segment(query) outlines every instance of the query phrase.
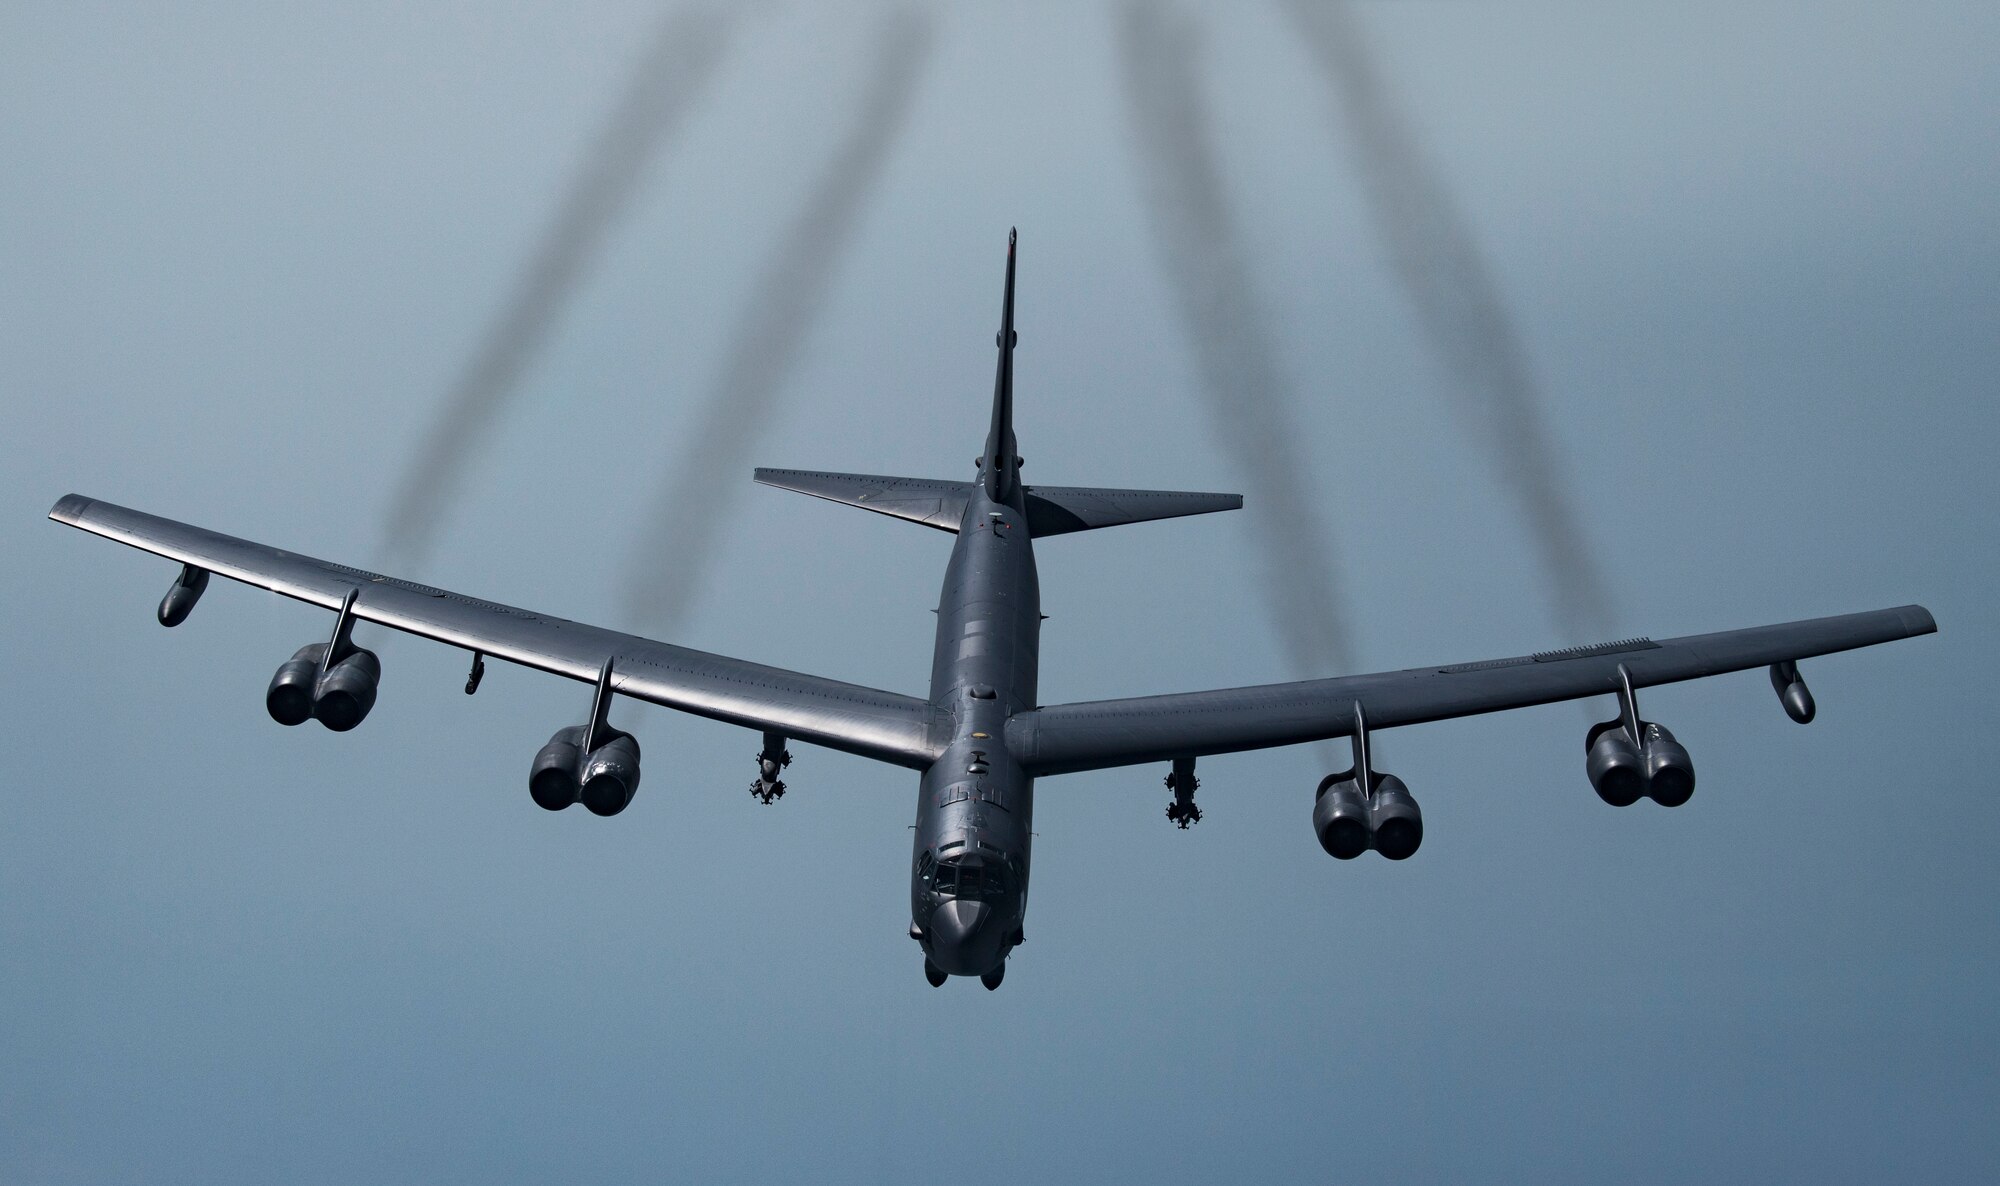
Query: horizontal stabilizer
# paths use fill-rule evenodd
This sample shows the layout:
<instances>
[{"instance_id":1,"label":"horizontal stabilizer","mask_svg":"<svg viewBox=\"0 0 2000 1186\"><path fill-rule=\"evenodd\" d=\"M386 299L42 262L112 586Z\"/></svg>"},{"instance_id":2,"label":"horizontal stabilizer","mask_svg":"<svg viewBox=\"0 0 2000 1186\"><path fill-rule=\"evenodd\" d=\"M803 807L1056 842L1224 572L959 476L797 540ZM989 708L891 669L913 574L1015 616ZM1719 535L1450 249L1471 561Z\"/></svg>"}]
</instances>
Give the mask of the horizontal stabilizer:
<instances>
[{"instance_id":1,"label":"horizontal stabilizer","mask_svg":"<svg viewBox=\"0 0 2000 1186\"><path fill-rule=\"evenodd\" d=\"M1226 493L1027 486L1026 506L1030 535L1037 538L1123 524L1240 509L1244 503L1241 495Z\"/></svg>"},{"instance_id":2,"label":"horizontal stabilizer","mask_svg":"<svg viewBox=\"0 0 2000 1186\"><path fill-rule=\"evenodd\" d=\"M1237 509L1243 505L1241 495L1223 493L1026 486L1024 491L1029 534L1038 538L1115 525ZM971 483L888 476L760 468L753 473L757 482L881 513L947 531L957 532L972 487Z\"/></svg>"},{"instance_id":3,"label":"horizontal stabilizer","mask_svg":"<svg viewBox=\"0 0 2000 1186\"><path fill-rule=\"evenodd\" d=\"M968 483L900 477L782 469L758 468L753 473L756 482L882 513L949 532L957 532L969 492Z\"/></svg>"}]
</instances>

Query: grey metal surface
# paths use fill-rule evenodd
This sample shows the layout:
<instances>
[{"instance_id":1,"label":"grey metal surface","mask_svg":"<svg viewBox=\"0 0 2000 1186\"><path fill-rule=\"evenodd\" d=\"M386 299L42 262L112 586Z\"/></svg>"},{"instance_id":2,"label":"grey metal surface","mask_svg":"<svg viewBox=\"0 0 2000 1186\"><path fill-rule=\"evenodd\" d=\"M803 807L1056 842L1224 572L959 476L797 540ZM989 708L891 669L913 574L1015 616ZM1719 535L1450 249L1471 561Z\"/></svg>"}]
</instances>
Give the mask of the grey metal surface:
<instances>
[{"instance_id":1,"label":"grey metal surface","mask_svg":"<svg viewBox=\"0 0 2000 1186\"><path fill-rule=\"evenodd\" d=\"M1118 525L1241 509L1243 497L1233 493L1074 487L1045 487L1025 485L1025 520L1032 535L1037 538ZM753 473L757 482L954 532L958 530L975 483L866 474L760 468Z\"/></svg>"},{"instance_id":2,"label":"grey metal surface","mask_svg":"<svg viewBox=\"0 0 2000 1186\"><path fill-rule=\"evenodd\" d=\"M903 477L765 468L755 469L753 479L761 484L802 493L918 523L949 532L958 531L970 483Z\"/></svg>"},{"instance_id":3,"label":"grey metal surface","mask_svg":"<svg viewBox=\"0 0 2000 1186\"><path fill-rule=\"evenodd\" d=\"M936 756L931 707L919 699L688 649L474 598L258 544L71 493L53 506L50 519L336 612L349 592L357 590L354 617L583 682L594 682L607 658L616 658L614 689L620 694L726 722L764 730L914 769L926 768Z\"/></svg>"},{"instance_id":4,"label":"grey metal surface","mask_svg":"<svg viewBox=\"0 0 2000 1186\"><path fill-rule=\"evenodd\" d=\"M1241 495L1233 493L1031 486L1027 486L1026 512L1031 533L1039 538L1110 526L1240 509L1244 503Z\"/></svg>"},{"instance_id":5,"label":"grey metal surface","mask_svg":"<svg viewBox=\"0 0 2000 1186\"><path fill-rule=\"evenodd\" d=\"M1635 686L1652 686L1801 659L1935 632L1935 621L1922 606L1911 606L1664 640L1642 640L1499 660L1241 688L1050 706L1018 715L1008 725L1008 748L1028 771L1044 775L1299 743L1351 734L1356 701L1364 705L1371 728L1412 724L1616 692L1620 664L1629 670Z\"/></svg>"}]
</instances>

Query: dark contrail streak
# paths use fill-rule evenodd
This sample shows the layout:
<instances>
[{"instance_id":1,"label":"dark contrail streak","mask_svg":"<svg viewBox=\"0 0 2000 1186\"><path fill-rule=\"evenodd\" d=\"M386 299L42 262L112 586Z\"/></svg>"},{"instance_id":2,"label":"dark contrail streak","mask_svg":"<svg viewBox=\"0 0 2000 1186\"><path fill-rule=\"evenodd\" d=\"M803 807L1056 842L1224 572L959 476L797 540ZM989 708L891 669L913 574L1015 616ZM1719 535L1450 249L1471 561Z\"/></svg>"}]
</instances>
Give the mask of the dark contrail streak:
<instances>
[{"instance_id":1,"label":"dark contrail streak","mask_svg":"<svg viewBox=\"0 0 2000 1186\"><path fill-rule=\"evenodd\" d=\"M885 167L890 150L907 119L932 46L935 24L928 7L909 5L887 10L877 31L860 106L802 210L774 248L733 331L719 382L697 419L651 517L626 592L627 608L638 624L669 636L683 624L699 583L711 576L708 570L727 507L743 486L749 450L793 372L827 295L844 248L859 227L864 201Z\"/></svg>"},{"instance_id":2,"label":"dark contrail streak","mask_svg":"<svg viewBox=\"0 0 2000 1186\"><path fill-rule=\"evenodd\" d=\"M1608 637L1616 615L1571 501L1560 484L1555 448L1544 422L1541 397L1523 344L1477 242L1446 185L1420 153L1415 136L1390 93L1345 0L1279 0L1292 17L1335 94L1356 155L1368 204L1391 252L1394 270L1414 305L1424 334L1455 380L1449 390L1488 446L1501 478L1522 508L1553 586L1558 623L1589 636Z\"/></svg>"},{"instance_id":3,"label":"dark contrail streak","mask_svg":"<svg viewBox=\"0 0 2000 1186\"><path fill-rule=\"evenodd\" d=\"M407 565L423 560L477 450L492 433L505 404L516 393L524 373L551 336L569 299L639 187L649 163L679 126L720 65L734 14L704 5L680 8L667 15L642 53L631 82L585 154L525 270L451 388L441 412L407 472L390 507L385 539L391 558Z\"/></svg>"},{"instance_id":4,"label":"dark contrail streak","mask_svg":"<svg viewBox=\"0 0 2000 1186\"><path fill-rule=\"evenodd\" d=\"M1130 0L1123 9L1119 33L1124 80L1140 151L1153 229L1194 353L1214 432L1246 480L1261 566L1261 580L1288 663L1299 676L1328 676L1352 669L1353 649L1336 578L1329 527L1303 481L1308 469L1292 411L1296 399L1279 368L1229 200L1197 68L1198 37L1183 15L1146 0Z\"/></svg>"}]
</instances>

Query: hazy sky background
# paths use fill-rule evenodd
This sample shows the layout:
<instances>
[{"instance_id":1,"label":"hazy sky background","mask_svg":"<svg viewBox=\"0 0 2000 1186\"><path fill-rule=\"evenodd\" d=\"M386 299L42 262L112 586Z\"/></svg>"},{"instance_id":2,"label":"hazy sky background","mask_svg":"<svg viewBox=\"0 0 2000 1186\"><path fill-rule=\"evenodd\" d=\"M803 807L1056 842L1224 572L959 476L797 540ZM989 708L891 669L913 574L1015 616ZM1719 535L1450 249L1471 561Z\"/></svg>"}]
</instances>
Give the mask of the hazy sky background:
<instances>
[{"instance_id":1,"label":"hazy sky background","mask_svg":"<svg viewBox=\"0 0 2000 1186\"><path fill-rule=\"evenodd\" d=\"M800 745L780 805L751 800L755 734L622 702L614 716L645 743L646 785L619 819L534 808L524 782L534 749L585 711L588 688L498 664L468 700L461 652L369 631L386 669L376 713L352 735L273 725L261 703L273 667L331 627L328 614L221 581L172 633L152 621L175 567L43 519L72 490L334 560L381 564L387 500L660 18L659 6L378 5L20 5L0 21L0 719L0 1176L12 1181L1069 1180L1990 1180L2000 1173L2000 909L1993 456L2000 352L2000 8L1990 5L1373 3L1358 8L1383 69L1478 235L1550 404L1545 412L1625 634L1676 634L1923 601L1941 635L1805 664L1820 720L1793 726L1758 672L1642 695L1693 752L1701 787L1685 809L1605 808L1583 778L1584 710L1568 705L1383 734L1376 757L1424 803L1428 841L1409 863L1325 858L1308 825L1318 765L1307 748L1203 761L1200 826L1172 829L1159 767L1045 780L1028 936L1001 991L927 987L906 929L911 775ZM1233 489L1246 479L1210 441L1193 358L1147 224L1109 6L1017 3L943 8L925 77L753 463L963 477L983 440L1006 228L1021 227L1017 426L1030 482ZM749 295L860 100L875 7L770 4L737 23L730 53L588 275L415 580L616 627L644 518L720 370ZM1245 246L1292 384L1366 668L1471 660L1596 640L1553 618L1533 546L1373 234L1332 98L1276 5L1210 7L1204 62ZM920 693L947 536L773 490L744 489L677 643ZM1042 545L1048 702L1268 681L1286 673L1255 588L1254 503L1236 514L1067 537Z\"/></svg>"}]
</instances>

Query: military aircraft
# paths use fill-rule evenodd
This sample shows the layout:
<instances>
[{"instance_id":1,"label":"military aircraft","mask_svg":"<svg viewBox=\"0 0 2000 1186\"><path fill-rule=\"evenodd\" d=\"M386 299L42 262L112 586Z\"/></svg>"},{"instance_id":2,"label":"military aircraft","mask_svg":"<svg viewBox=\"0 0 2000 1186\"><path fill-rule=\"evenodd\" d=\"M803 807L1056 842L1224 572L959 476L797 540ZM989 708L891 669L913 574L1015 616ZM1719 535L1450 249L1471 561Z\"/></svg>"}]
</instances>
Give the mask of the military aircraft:
<instances>
[{"instance_id":1,"label":"military aircraft","mask_svg":"<svg viewBox=\"0 0 2000 1186\"><path fill-rule=\"evenodd\" d=\"M1195 761L1202 756L1348 737L1353 764L1317 785L1312 824L1324 851L1343 861L1372 850L1393 861L1411 857L1424 838L1421 810L1404 782L1370 764L1373 730L1591 696L1615 696L1618 714L1587 731L1586 776L1603 801L1622 808L1645 798L1668 808L1687 803L1695 787L1691 757L1667 729L1641 717L1638 689L1764 666L1786 714L1804 724L1816 713L1798 660L1936 631L1931 613L1918 605L1657 641L1639 638L1500 659L1239 688L1054 705L1040 704L1037 681L1041 611L1033 541L1047 536L1241 507L1237 494L1025 486L1015 438L1012 381L1015 237L1010 231L991 421L973 482L759 468L756 480L957 534L939 600L930 693L923 698L852 685L689 649L527 611L274 548L72 494L55 504L51 519L178 561L182 568L157 609L165 627L185 621L214 573L334 611L329 640L305 645L279 667L266 691L269 715L286 726L313 719L338 732L356 727L375 704L381 668L377 655L352 641L356 623L375 623L471 651L466 693L476 692L488 656L578 680L595 689L583 724L560 728L531 761L530 796L551 812L579 802L598 816L615 816L631 803L641 775L639 742L608 720L618 694L762 732L753 795L768 803L782 795L790 740L825 746L920 772L908 932L921 945L928 982L973 975L994 990L1023 934L1037 778L1152 762L1167 764L1168 818L1183 828L1197 821Z\"/></svg>"}]
</instances>

